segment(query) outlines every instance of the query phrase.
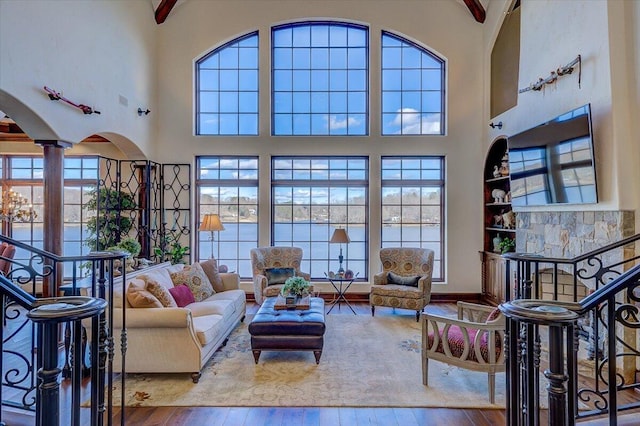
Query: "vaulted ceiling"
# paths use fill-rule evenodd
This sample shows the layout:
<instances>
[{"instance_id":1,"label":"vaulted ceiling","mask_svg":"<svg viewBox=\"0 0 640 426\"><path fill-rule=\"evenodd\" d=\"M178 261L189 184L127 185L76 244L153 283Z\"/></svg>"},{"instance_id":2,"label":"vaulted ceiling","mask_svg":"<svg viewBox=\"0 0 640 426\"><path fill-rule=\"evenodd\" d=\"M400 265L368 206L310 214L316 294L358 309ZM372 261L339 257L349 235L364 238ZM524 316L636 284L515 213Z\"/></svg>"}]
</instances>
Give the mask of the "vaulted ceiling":
<instances>
[{"instance_id":1,"label":"vaulted ceiling","mask_svg":"<svg viewBox=\"0 0 640 426\"><path fill-rule=\"evenodd\" d=\"M180 5L186 2L188 0L151 0L155 14L155 19L157 24L162 24L168 18L171 11ZM476 21L482 24L485 20L486 16L485 8L480 0L462 0ZM489 2L489 0L485 0L485 4ZM429 0L422 0L427 1Z\"/></svg>"}]
</instances>

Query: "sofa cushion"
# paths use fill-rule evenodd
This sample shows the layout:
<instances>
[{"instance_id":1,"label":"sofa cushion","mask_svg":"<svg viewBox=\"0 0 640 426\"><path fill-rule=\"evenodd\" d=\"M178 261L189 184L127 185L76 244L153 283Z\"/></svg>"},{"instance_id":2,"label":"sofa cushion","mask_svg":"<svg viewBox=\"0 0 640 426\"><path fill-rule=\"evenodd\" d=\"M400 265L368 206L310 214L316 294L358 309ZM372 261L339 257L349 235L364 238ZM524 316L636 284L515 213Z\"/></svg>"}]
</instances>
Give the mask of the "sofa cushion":
<instances>
[{"instance_id":1,"label":"sofa cushion","mask_svg":"<svg viewBox=\"0 0 640 426\"><path fill-rule=\"evenodd\" d=\"M212 258L204 262L199 262L205 274L208 278L215 292L220 292L224 291L224 287L223 283L217 263L216 259Z\"/></svg>"},{"instance_id":2,"label":"sofa cushion","mask_svg":"<svg viewBox=\"0 0 640 426\"><path fill-rule=\"evenodd\" d=\"M146 288L151 294L157 298L164 307L178 307L175 301L167 288L160 284L156 281L152 279L147 277L146 284Z\"/></svg>"},{"instance_id":3,"label":"sofa cushion","mask_svg":"<svg viewBox=\"0 0 640 426\"><path fill-rule=\"evenodd\" d=\"M287 279L291 277L295 276L295 268L267 268L264 270L267 281L267 285L271 285L284 284Z\"/></svg>"},{"instance_id":4,"label":"sofa cushion","mask_svg":"<svg viewBox=\"0 0 640 426\"><path fill-rule=\"evenodd\" d=\"M214 314L196 317L193 317L193 323L196 334L200 344L204 346L215 341L215 340L220 338L225 329L226 324L223 315Z\"/></svg>"},{"instance_id":5,"label":"sofa cushion","mask_svg":"<svg viewBox=\"0 0 640 426\"><path fill-rule=\"evenodd\" d=\"M126 294L127 300L132 308L162 308L163 306L161 302L150 292L146 288L146 282L135 278L129 281Z\"/></svg>"},{"instance_id":6,"label":"sofa cushion","mask_svg":"<svg viewBox=\"0 0 640 426\"><path fill-rule=\"evenodd\" d=\"M232 290L229 290L215 294L206 300L231 300L236 311L240 311L244 312L246 308L246 294L244 290L236 289Z\"/></svg>"},{"instance_id":7,"label":"sofa cushion","mask_svg":"<svg viewBox=\"0 0 640 426\"><path fill-rule=\"evenodd\" d=\"M209 298L203 301L191 304L188 307L191 312L193 317L197 317L211 315L213 314L220 315L227 317L233 315L236 309L232 300L217 300Z\"/></svg>"},{"instance_id":8,"label":"sofa cushion","mask_svg":"<svg viewBox=\"0 0 640 426\"><path fill-rule=\"evenodd\" d=\"M174 285L169 272L167 268L160 268L145 273L137 276L136 278L141 279L147 282L151 281L155 281L156 283L161 285L167 289L173 287Z\"/></svg>"},{"instance_id":9,"label":"sofa cushion","mask_svg":"<svg viewBox=\"0 0 640 426\"><path fill-rule=\"evenodd\" d=\"M184 307L196 301L195 300L193 295L189 287L185 284L181 284L169 289L169 291L179 307Z\"/></svg>"},{"instance_id":10,"label":"sofa cushion","mask_svg":"<svg viewBox=\"0 0 640 426\"><path fill-rule=\"evenodd\" d=\"M383 285L371 285L371 296L377 295L385 297L395 297L413 299L420 299L424 297L424 293L420 289L416 287L411 287L402 285L392 284L387 284Z\"/></svg>"},{"instance_id":11,"label":"sofa cushion","mask_svg":"<svg viewBox=\"0 0 640 426\"><path fill-rule=\"evenodd\" d=\"M390 284L394 284L407 286L418 287L418 282L421 277L419 276L403 276L396 274L389 270L387 278L387 282Z\"/></svg>"},{"instance_id":12,"label":"sofa cushion","mask_svg":"<svg viewBox=\"0 0 640 426\"><path fill-rule=\"evenodd\" d=\"M198 262L190 266L185 266L181 271L170 274L174 285L186 284L192 291L195 301L199 302L211 296L214 292L213 286L204 272L202 267Z\"/></svg>"}]
</instances>

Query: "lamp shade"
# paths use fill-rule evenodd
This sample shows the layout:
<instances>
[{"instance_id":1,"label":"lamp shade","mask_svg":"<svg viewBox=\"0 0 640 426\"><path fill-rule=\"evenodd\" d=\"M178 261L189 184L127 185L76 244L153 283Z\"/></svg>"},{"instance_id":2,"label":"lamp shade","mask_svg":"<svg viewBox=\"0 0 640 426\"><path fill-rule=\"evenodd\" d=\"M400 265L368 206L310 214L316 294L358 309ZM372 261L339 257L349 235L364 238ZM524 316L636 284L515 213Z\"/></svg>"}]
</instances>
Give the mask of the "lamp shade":
<instances>
[{"instance_id":1,"label":"lamp shade","mask_svg":"<svg viewBox=\"0 0 640 426\"><path fill-rule=\"evenodd\" d=\"M345 229L341 228L336 228L338 229L335 229L332 236L330 240L330 243L349 243L350 239Z\"/></svg>"},{"instance_id":2,"label":"lamp shade","mask_svg":"<svg viewBox=\"0 0 640 426\"><path fill-rule=\"evenodd\" d=\"M218 214L206 214L203 219L199 231L217 231L226 230L221 222Z\"/></svg>"}]
</instances>

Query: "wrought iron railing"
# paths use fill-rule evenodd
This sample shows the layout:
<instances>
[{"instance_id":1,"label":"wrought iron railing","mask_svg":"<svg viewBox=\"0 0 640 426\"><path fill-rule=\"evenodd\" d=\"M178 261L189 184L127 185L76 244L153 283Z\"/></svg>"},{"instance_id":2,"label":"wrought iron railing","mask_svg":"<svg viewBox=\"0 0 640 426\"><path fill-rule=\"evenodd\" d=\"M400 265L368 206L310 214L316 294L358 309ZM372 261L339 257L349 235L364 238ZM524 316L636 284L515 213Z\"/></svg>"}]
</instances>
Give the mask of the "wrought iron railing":
<instances>
[{"instance_id":1,"label":"wrought iron railing","mask_svg":"<svg viewBox=\"0 0 640 426\"><path fill-rule=\"evenodd\" d=\"M29 253L29 258L16 259L0 256L0 260L11 263L7 274L0 276L0 288L3 325L0 346L2 370L0 397L3 405L34 413L37 425L53 425L52 421L61 419L50 414L67 410L69 420L66 424L80 425L81 398L90 399L91 425L112 424L113 412L113 326L112 304L107 302L113 300L113 274L115 261L123 262L126 252L95 252L85 256L62 257L27 245L19 241L0 235L0 240ZM49 405L57 403L59 375L70 380L63 386L70 386L69 406L55 409ZM85 351L86 337L82 319L91 322L91 330L89 354ZM88 264L92 273L82 281L76 274L81 264ZM91 375L90 396L82 388L84 372ZM61 350L59 331L62 322L65 330L64 350ZM72 271L71 281L63 281L64 269ZM121 373L122 387L121 401L124 401L124 375ZM85 369L88 354L90 367ZM126 340L126 330L122 330L122 337ZM66 297L57 297L63 290ZM64 356L64 362L59 362L59 356ZM63 368L57 369L58 364L64 364ZM123 352L123 372L125 357Z\"/></svg>"},{"instance_id":2,"label":"wrought iron railing","mask_svg":"<svg viewBox=\"0 0 640 426\"><path fill-rule=\"evenodd\" d=\"M580 419L606 415L610 425L616 425L619 412L640 407L640 401L632 394L640 385L635 379L636 363L640 358L637 341L640 324L640 267L634 245L640 238L639 234L608 245L572 259L550 258L524 254L509 254L505 256L516 264L515 300L504 303L500 308L508 318L505 336L507 371L507 411L508 425L538 425L545 413L550 424L557 425L573 424ZM547 384L539 372L543 366ZM507 277L511 276L509 265L506 270Z\"/></svg>"}]
</instances>

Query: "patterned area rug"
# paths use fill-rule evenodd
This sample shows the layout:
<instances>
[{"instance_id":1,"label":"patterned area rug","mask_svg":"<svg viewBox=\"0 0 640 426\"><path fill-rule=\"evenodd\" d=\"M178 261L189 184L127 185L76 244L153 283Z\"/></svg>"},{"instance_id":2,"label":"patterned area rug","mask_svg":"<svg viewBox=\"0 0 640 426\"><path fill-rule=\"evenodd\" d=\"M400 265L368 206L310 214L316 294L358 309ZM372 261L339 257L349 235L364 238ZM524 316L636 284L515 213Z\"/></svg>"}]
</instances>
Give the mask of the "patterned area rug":
<instances>
[{"instance_id":1,"label":"patterned area rug","mask_svg":"<svg viewBox=\"0 0 640 426\"><path fill-rule=\"evenodd\" d=\"M199 383L193 384L188 374L128 374L126 381L127 406L256 406L355 407L444 407L467 408L505 408L505 373L499 373L496 378L497 386L496 405L489 404L487 374L462 369L430 360L429 387L423 386L421 377L421 330L413 315L383 315L376 316L328 315L324 347L320 362L317 366L312 352L262 352L259 363L255 365L250 346L250 337L246 324L242 324L231 334L228 344L217 352L205 367ZM114 391L115 405L119 404L120 391L117 387Z\"/></svg>"}]
</instances>

